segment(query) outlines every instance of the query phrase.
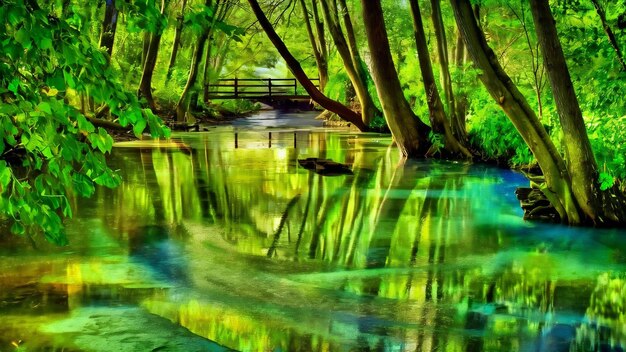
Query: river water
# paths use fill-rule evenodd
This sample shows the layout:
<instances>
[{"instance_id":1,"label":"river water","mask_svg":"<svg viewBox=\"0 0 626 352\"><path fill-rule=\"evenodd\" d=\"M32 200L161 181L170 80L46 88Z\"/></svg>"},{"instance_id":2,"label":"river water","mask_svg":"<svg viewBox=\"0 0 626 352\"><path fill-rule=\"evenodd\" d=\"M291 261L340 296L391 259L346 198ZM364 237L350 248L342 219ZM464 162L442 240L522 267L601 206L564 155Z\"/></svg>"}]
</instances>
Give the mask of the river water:
<instances>
[{"instance_id":1,"label":"river water","mask_svg":"<svg viewBox=\"0 0 626 352\"><path fill-rule=\"evenodd\" d=\"M524 222L513 190L529 183L517 172L483 165L438 161L401 161L388 136L324 128L307 114L287 116L266 112L233 125L211 128L209 132L176 134L170 142L124 142L115 147L110 164L121 172L125 183L117 189L99 189L93 198L76 200L75 217L66 223L70 246L61 248L4 235L0 249L0 351L24 350L161 351L243 350L248 351L621 351L626 344L626 244L624 232ZM299 167L297 160L308 157L326 158L349 165L354 175L322 176Z\"/></svg>"}]
</instances>

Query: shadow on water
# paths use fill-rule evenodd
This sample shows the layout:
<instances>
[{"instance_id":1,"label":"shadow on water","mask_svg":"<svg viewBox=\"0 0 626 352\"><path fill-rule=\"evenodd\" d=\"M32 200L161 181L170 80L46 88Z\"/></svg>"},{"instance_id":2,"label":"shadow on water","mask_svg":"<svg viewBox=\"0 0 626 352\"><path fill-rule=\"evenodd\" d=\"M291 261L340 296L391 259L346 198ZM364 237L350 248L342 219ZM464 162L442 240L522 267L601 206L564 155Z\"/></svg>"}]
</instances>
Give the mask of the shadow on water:
<instances>
[{"instance_id":1,"label":"shadow on water","mask_svg":"<svg viewBox=\"0 0 626 352\"><path fill-rule=\"evenodd\" d=\"M131 307L147 314L136 319L165 318L199 336L236 350L273 351L620 351L624 345L626 248L620 231L569 228L555 225L524 223L513 190L528 181L515 172L480 165L435 161L401 161L387 136L336 131L272 129L270 145L267 130L217 128L208 133L180 134L174 142L132 143L115 149L112 166L123 171L125 183L116 190L100 189L92 200L80 200L76 218L67 224L72 244L66 249L15 247L15 254L4 250L0 259L5 270L0 276L0 311L22 322L24 317L43 316L34 330L51 332L59 320L84 313L86 308ZM322 176L300 167L298 160L312 157L337 161L350 167L353 175ZM0 341L8 344L22 325L16 324ZM120 318L117 310L106 316ZM141 314L129 309L129 316Z\"/></svg>"}]
</instances>

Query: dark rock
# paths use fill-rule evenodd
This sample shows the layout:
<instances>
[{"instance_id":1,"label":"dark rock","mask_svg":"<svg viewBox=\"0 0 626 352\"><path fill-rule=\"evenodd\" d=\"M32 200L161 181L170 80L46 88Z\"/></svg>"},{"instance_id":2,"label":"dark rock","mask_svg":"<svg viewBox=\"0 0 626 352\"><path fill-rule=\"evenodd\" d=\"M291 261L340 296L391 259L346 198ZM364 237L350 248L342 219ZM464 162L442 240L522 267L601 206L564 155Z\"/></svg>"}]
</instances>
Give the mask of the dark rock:
<instances>
[{"instance_id":1,"label":"dark rock","mask_svg":"<svg viewBox=\"0 0 626 352\"><path fill-rule=\"evenodd\" d=\"M298 161L301 166L306 169L314 172L323 176L349 175L353 175L353 171L346 165L328 159L308 158L306 159L299 159Z\"/></svg>"},{"instance_id":2,"label":"dark rock","mask_svg":"<svg viewBox=\"0 0 626 352\"><path fill-rule=\"evenodd\" d=\"M515 194L520 202L521 207L524 211L524 220L537 220L551 222L560 222L560 217L558 213L541 190L534 188L529 188L521 187L516 190Z\"/></svg>"},{"instance_id":3,"label":"dark rock","mask_svg":"<svg viewBox=\"0 0 626 352\"><path fill-rule=\"evenodd\" d=\"M487 324L488 320L488 316L482 313L474 311L469 311L466 316L465 329L472 330L484 330Z\"/></svg>"},{"instance_id":4,"label":"dark rock","mask_svg":"<svg viewBox=\"0 0 626 352\"><path fill-rule=\"evenodd\" d=\"M193 131L197 132L200 130L200 126L197 124L189 124L185 122L171 122L167 123L167 125L171 130L176 131Z\"/></svg>"}]
</instances>

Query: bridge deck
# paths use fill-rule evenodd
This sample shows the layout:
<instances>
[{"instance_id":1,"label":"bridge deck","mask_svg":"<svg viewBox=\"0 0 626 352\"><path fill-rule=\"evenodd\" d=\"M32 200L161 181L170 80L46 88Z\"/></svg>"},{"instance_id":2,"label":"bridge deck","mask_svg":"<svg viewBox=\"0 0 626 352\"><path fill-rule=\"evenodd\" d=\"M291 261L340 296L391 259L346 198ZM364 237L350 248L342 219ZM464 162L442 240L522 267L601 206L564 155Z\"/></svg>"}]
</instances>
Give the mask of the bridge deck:
<instances>
[{"instance_id":1,"label":"bridge deck","mask_svg":"<svg viewBox=\"0 0 626 352\"><path fill-rule=\"evenodd\" d=\"M234 78L232 79L219 79L216 83L209 85L209 99L244 99L266 101L291 100L306 100L311 99L303 87L298 85L298 81L294 78L270 78L266 79L258 78ZM316 87L319 87L319 79L313 77L312 82L317 82Z\"/></svg>"}]
</instances>

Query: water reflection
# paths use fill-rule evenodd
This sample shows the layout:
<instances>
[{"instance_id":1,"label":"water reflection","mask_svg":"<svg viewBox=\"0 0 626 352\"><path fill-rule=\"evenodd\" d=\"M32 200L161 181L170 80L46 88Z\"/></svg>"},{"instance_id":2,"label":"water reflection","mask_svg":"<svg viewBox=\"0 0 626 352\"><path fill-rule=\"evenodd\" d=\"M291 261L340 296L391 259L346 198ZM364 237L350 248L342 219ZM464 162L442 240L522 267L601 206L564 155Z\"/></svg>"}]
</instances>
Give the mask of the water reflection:
<instances>
[{"instance_id":1,"label":"water reflection","mask_svg":"<svg viewBox=\"0 0 626 352\"><path fill-rule=\"evenodd\" d=\"M4 271L0 276L1 312L17 318L30 314L47 314L48 320L37 323L44 326L86 306L137 306L230 348L248 351L324 351L331 350L440 351L557 351L620 350L625 344L624 248L620 232L524 223L513 190L527 181L514 172L480 165L432 161L401 161L386 137L321 130L303 131L237 131L221 128L208 133L182 134L173 142L152 143L136 142L116 148L112 163L124 173L125 185L115 190L99 189L94 199L81 201L76 220L67 225L73 242L69 249L45 248L34 251L23 245L17 253L0 256ZM324 177L298 167L298 158L319 157L351 165L354 175ZM0 338L1 348L18 334L19 326ZM49 309L32 308L45 301Z\"/></svg>"}]
</instances>

